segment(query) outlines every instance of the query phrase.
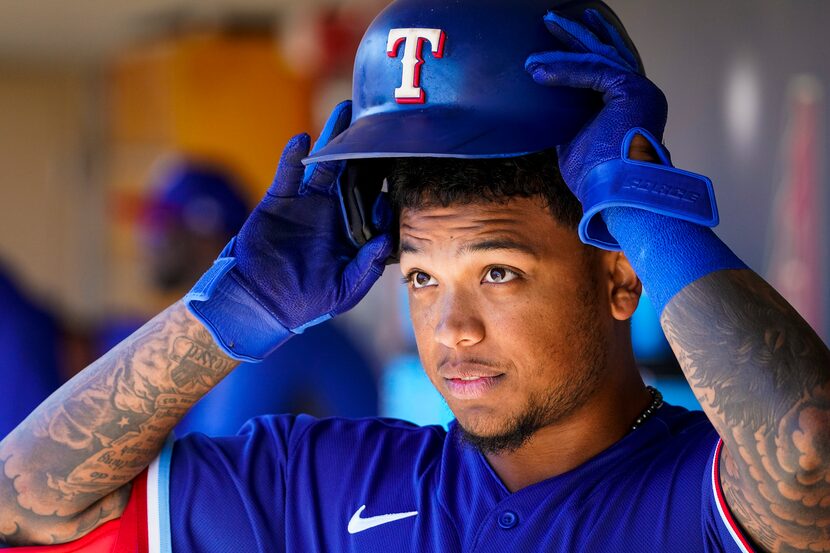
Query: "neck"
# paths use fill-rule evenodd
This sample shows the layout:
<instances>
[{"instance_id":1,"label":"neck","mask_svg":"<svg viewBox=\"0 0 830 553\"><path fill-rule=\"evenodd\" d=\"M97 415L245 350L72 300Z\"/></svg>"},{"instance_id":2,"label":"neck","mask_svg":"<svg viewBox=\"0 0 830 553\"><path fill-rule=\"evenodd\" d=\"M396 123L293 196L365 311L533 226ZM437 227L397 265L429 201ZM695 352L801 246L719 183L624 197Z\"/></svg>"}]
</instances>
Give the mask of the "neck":
<instances>
[{"instance_id":1,"label":"neck","mask_svg":"<svg viewBox=\"0 0 830 553\"><path fill-rule=\"evenodd\" d=\"M504 453L486 454L486 458L509 491L513 492L546 479L562 474L579 466L617 442L629 432L631 425L637 417L652 401L651 395L646 389L632 358L628 370L615 372L619 378L610 378L589 397L587 401L564 419L538 430L528 442L518 450Z\"/></svg>"}]
</instances>

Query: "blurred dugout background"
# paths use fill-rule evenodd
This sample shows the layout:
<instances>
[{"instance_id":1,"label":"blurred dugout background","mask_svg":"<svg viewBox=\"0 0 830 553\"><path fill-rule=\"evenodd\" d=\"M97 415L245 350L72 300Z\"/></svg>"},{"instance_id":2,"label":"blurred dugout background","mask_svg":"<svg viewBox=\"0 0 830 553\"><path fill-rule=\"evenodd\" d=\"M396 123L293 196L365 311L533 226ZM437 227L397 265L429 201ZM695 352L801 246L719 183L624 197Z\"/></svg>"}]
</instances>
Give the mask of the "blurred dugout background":
<instances>
[{"instance_id":1,"label":"blurred dugout background","mask_svg":"<svg viewBox=\"0 0 830 553\"><path fill-rule=\"evenodd\" d=\"M52 388L138 324L181 295L181 290L160 289L153 279L144 222L170 170L188 159L219 166L232 175L241 196L251 207L269 184L284 142L298 131L316 132L334 103L349 96L352 57L364 28L385 4L384 0L141 0L13 1L0 4L0 265L12 281L0 287L0 369L10 399L0 412L2 436ZM722 222L717 233L754 269L771 280L827 340L830 306L828 287L827 88L830 83L830 52L825 35L830 25L830 5L824 0L751 0L717 1L610 0L638 45L649 76L665 90L671 107L666 139L677 166L709 175L716 184ZM310 332L266 368L243 368L189 427L215 432L232 431L251 410L300 409L320 414L373 415L379 412L421 422L445 422L449 415L421 375L407 323L405 299L397 270L390 270L359 308L317 333ZM647 379L659 386L671 402L694 405L646 301L634 322L635 345ZM366 368L359 378L350 369L338 366Z\"/></svg>"}]
</instances>

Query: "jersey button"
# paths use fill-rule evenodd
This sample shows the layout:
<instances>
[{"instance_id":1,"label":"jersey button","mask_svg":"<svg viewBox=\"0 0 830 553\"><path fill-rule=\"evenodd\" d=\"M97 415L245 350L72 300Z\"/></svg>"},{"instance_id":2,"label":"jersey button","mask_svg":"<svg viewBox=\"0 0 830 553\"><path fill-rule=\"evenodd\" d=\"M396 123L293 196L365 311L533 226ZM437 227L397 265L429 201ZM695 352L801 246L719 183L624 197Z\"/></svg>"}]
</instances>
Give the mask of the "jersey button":
<instances>
[{"instance_id":1,"label":"jersey button","mask_svg":"<svg viewBox=\"0 0 830 553\"><path fill-rule=\"evenodd\" d=\"M498 523L501 528L506 529L510 529L518 524L518 516L515 512L511 511L504 511L499 515L498 519Z\"/></svg>"}]
</instances>

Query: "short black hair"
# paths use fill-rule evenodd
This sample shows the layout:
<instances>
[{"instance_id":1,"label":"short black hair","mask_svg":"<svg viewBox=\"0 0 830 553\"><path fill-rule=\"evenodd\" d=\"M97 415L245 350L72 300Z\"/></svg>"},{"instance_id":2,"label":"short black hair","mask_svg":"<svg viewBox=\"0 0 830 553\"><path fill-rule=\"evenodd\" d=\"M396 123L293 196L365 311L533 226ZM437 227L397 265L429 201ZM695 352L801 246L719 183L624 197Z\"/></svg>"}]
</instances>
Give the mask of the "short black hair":
<instances>
[{"instance_id":1,"label":"short black hair","mask_svg":"<svg viewBox=\"0 0 830 553\"><path fill-rule=\"evenodd\" d=\"M408 208L412 209L484 202L505 202L515 197L539 197L544 201L554 219L568 228L576 229L582 214L581 205L568 188L561 175L555 150L550 149L517 157L468 159L452 158L399 158L394 160L388 180L391 201L396 213Z\"/></svg>"}]
</instances>

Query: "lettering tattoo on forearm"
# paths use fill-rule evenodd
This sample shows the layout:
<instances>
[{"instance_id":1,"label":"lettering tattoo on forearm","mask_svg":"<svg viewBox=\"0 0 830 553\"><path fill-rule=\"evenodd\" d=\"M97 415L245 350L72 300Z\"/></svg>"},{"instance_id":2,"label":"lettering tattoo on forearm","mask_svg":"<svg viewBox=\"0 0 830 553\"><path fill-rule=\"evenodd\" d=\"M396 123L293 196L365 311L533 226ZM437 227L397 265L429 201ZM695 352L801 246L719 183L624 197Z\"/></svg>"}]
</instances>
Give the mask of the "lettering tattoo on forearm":
<instances>
[{"instance_id":1,"label":"lettering tattoo on forearm","mask_svg":"<svg viewBox=\"0 0 830 553\"><path fill-rule=\"evenodd\" d=\"M220 353L216 347L208 347L185 337L178 337L173 344L173 352L171 358L178 363L171 371L171 376L175 385L184 388L199 384L210 387L216 382L216 376L220 378L229 372L233 362L225 356Z\"/></svg>"},{"instance_id":2,"label":"lettering tattoo on forearm","mask_svg":"<svg viewBox=\"0 0 830 553\"><path fill-rule=\"evenodd\" d=\"M662 316L662 326L697 397L725 442L721 465L722 481L728 504L753 540L768 551L830 551L830 351L813 330L772 287L750 270L715 272L687 286L670 301Z\"/></svg>"},{"instance_id":3,"label":"lettering tattoo on forearm","mask_svg":"<svg viewBox=\"0 0 830 553\"><path fill-rule=\"evenodd\" d=\"M157 454L171 429L197 400L238 364L221 353L207 331L188 314L183 304L176 304L148 323L123 343L86 369L49 398L0 444L0 539L8 543L65 542L85 534L102 523L119 516L129 496L129 483ZM48 537L33 529L49 528Z\"/></svg>"}]
</instances>

